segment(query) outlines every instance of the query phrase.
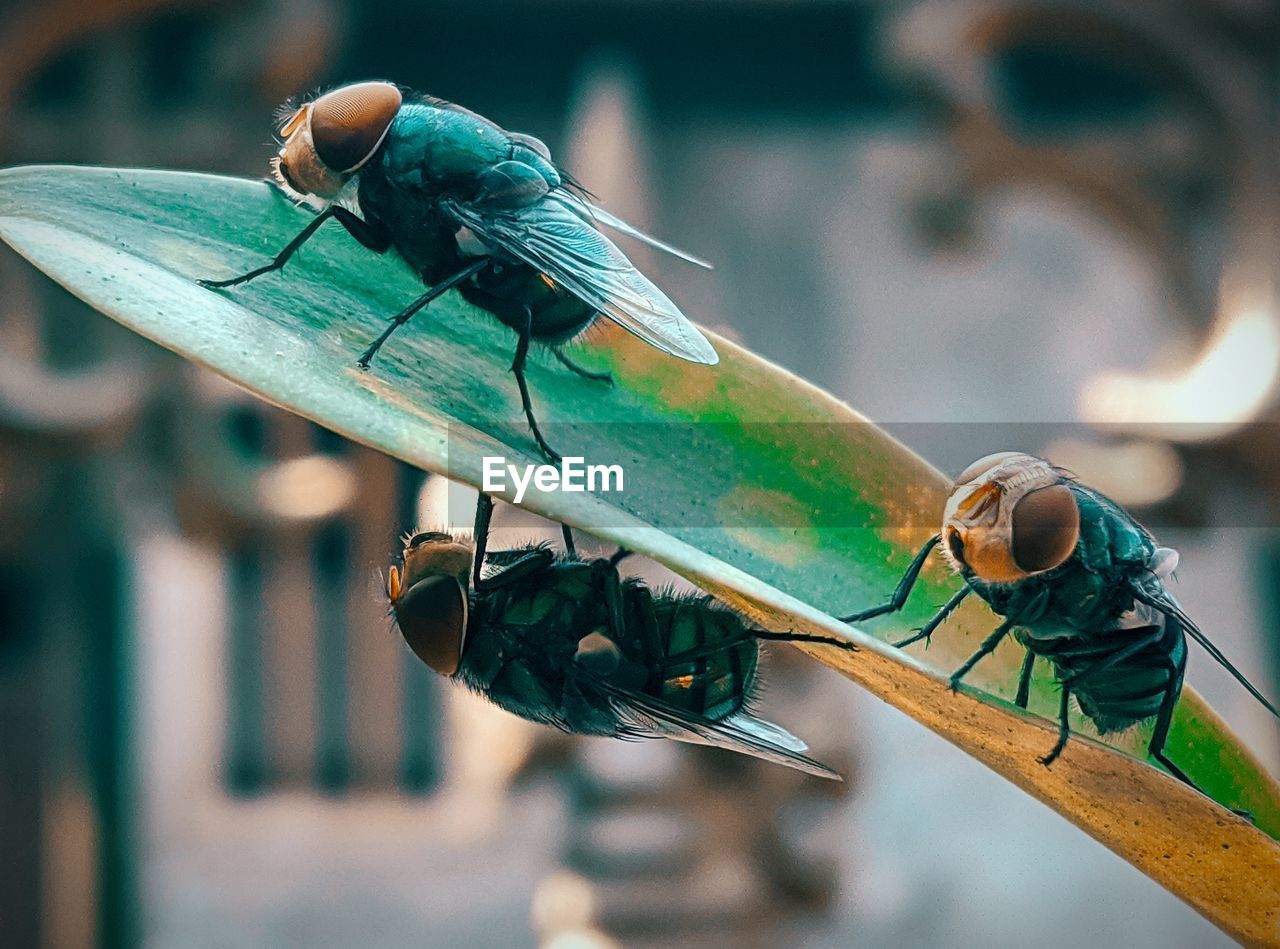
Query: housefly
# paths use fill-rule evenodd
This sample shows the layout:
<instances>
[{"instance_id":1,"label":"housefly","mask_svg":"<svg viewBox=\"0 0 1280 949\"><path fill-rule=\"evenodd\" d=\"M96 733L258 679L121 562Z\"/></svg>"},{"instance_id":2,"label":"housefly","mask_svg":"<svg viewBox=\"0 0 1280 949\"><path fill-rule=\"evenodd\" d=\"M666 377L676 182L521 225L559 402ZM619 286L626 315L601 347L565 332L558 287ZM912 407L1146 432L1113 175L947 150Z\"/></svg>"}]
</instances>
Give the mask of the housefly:
<instances>
[{"instance_id":1,"label":"housefly","mask_svg":"<svg viewBox=\"0 0 1280 949\"><path fill-rule=\"evenodd\" d=\"M1195 788L1194 783L1163 753L1173 712L1182 688L1187 658L1186 636L1196 641L1274 715L1280 712L1235 668L1180 607L1165 585L1178 561L1177 552L1158 545L1150 533L1114 502L1044 460L1015 451L989 455L972 464L957 478L945 509L942 531L923 545L888 602L841 619L855 623L901 610L930 552L938 546L964 584L918 632L894 645L902 647L928 637L969 594L978 594L1004 620L950 678L952 689L1010 633L1025 650L1015 702L1026 709L1034 661L1049 661L1061 690L1058 741L1040 761L1048 766L1059 756L1069 739L1068 710L1072 696L1102 735L1156 718L1147 753L1176 777Z\"/></svg>"},{"instance_id":2,"label":"housefly","mask_svg":"<svg viewBox=\"0 0 1280 949\"><path fill-rule=\"evenodd\" d=\"M587 378L610 381L608 374L587 372L559 349L603 315L665 353L699 364L715 365L719 358L709 342L660 289L643 276L600 229L601 225L702 266L710 265L635 229L593 204L555 165L545 144L529 135L507 131L472 111L436 98L405 93L388 82L362 82L337 88L291 110L279 133L284 142L272 164L275 180L291 198L320 201L324 209L268 264L231 279L200 281L206 288L230 287L279 269L330 218L338 221L361 245L376 253L395 250L431 288L398 312L357 361L363 369L397 328L451 287L517 333L518 340L512 365L527 422L540 449L554 461L560 458L543 437L535 418L525 377L525 362L531 341L546 344L565 367Z\"/></svg>"},{"instance_id":3,"label":"housefly","mask_svg":"<svg viewBox=\"0 0 1280 949\"><path fill-rule=\"evenodd\" d=\"M418 533L407 540L400 565L390 567L387 590L396 624L412 651L433 670L462 683L512 714L577 734L626 738L662 737L725 748L830 779L837 773L804 755L806 745L781 727L755 717L748 709L757 683L761 640L821 643L852 649L847 640L759 630L709 596L651 590L639 579L622 577L618 563L629 553L621 549L610 558L579 559L568 527L564 528L567 552L562 555L543 545L485 552L492 500L481 494L473 542L442 532Z\"/></svg>"}]
</instances>

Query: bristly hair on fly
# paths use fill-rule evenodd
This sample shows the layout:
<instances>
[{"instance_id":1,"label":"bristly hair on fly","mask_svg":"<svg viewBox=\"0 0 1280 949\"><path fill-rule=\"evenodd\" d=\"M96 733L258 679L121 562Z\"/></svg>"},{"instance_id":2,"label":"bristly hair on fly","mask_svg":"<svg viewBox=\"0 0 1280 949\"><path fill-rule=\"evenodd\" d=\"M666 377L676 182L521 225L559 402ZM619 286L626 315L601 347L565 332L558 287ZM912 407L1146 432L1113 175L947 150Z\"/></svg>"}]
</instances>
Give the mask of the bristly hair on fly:
<instances>
[{"instance_id":1,"label":"bristly hair on fly","mask_svg":"<svg viewBox=\"0 0 1280 949\"><path fill-rule=\"evenodd\" d=\"M273 134L278 144L283 144L278 135L278 130L283 127L303 103L314 96L314 92L305 96L293 95L288 97L279 105L275 109L273 113Z\"/></svg>"},{"instance_id":2,"label":"bristly hair on fly","mask_svg":"<svg viewBox=\"0 0 1280 949\"><path fill-rule=\"evenodd\" d=\"M584 186L568 171L557 163L556 170L560 176L562 187L576 194L583 199L599 203L599 197Z\"/></svg>"},{"instance_id":3,"label":"bristly hair on fly","mask_svg":"<svg viewBox=\"0 0 1280 949\"><path fill-rule=\"evenodd\" d=\"M737 616L750 626L753 621L744 614L734 609L715 597L703 591L682 589L673 584L669 583L660 587L650 588L655 600L670 598L681 604L686 604L696 611L707 609L723 611ZM743 702L741 711L752 716L758 709L761 701L767 690L769 653L768 649L758 649L756 673L742 693ZM626 578L642 582L639 578Z\"/></svg>"},{"instance_id":4,"label":"bristly hair on fly","mask_svg":"<svg viewBox=\"0 0 1280 949\"><path fill-rule=\"evenodd\" d=\"M438 533L450 536L455 543L466 544L474 547L474 532L472 528L451 528L444 524L428 523L427 525L404 531L400 537L402 547L407 547L410 541L417 535L427 533Z\"/></svg>"},{"instance_id":5,"label":"bristly hair on fly","mask_svg":"<svg viewBox=\"0 0 1280 949\"><path fill-rule=\"evenodd\" d=\"M297 208L307 208L316 213L323 211L327 202L313 196L295 191L289 184L280 170L281 156L273 155L269 161L269 174L263 180L273 187Z\"/></svg>"}]
</instances>

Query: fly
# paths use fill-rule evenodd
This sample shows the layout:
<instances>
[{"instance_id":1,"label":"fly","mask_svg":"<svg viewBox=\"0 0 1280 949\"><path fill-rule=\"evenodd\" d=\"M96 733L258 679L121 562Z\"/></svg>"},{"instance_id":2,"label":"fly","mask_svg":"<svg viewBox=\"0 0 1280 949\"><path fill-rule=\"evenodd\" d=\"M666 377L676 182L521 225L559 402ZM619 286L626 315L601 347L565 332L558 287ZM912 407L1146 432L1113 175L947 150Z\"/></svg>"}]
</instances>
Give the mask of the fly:
<instances>
[{"instance_id":1,"label":"fly","mask_svg":"<svg viewBox=\"0 0 1280 949\"><path fill-rule=\"evenodd\" d=\"M807 745L784 729L750 714L749 705L756 686L761 640L818 643L853 649L852 643L838 638L759 630L709 596L651 591L640 579L622 577L618 564L629 553L621 549L609 558L579 559L568 527L564 528L567 553L559 554L542 544L486 553L492 499L480 495L473 543L442 532L419 533L407 540L400 565L391 567L387 583L391 610L401 634L415 654L434 671L462 683L510 713L572 733L629 739L662 737L729 749L830 779L838 774L803 754Z\"/></svg>"},{"instance_id":2,"label":"fly","mask_svg":"<svg viewBox=\"0 0 1280 949\"><path fill-rule=\"evenodd\" d=\"M398 312L357 361L365 369L392 333L444 292L453 288L518 334L512 366L529 428L541 451L555 462L561 457L545 441L535 418L524 370L531 342L546 343L563 366L588 379L611 383L611 376L579 367L560 349L603 315L663 352L694 363L714 366L719 359L712 345L661 290L640 273L600 229L601 225L701 266L711 265L641 232L586 200L553 162L545 144L533 136L508 131L460 106L427 96L407 94L387 82L363 82L337 88L293 110L279 132L284 142L271 168L277 183L291 198L321 201L323 209L270 263L230 279L199 281L208 288L232 287L281 268L327 219L335 219L363 246L379 254L394 249L430 288Z\"/></svg>"},{"instance_id":3,"label":"fly","mask_svg":"<svg viewBox=\"0 0 1280 949\"><path fill-rule=\"evenodd\" d=\"M1072 695L1102 735L1156 718L1147 753L1185 784L1197 786L1163 753L1173 712L1182 688L1187 658L1186 636L1196 641L1274 715L1280 713L1223 655L1185 613L1165 586L1179 558L1174 550L1158 546L1151 534L1115 503L1044 460L1014 451L986 456L968 467L956 480L946 506L942 530L922 547L886 603L843 618L844 622L860 622L901 610L930 552L938 546L964 584L917 633L893 645L900 647L928 638L966 597L975 592L1004 620L950 678L952 689L1010 633L1025 650L1015 702L1026 709L1035 659L1049 661L1061 690L1058 741L1040 761L1049 766L1061 753L1069 740L1068 709Z\"/></svg>"}]
</instances>

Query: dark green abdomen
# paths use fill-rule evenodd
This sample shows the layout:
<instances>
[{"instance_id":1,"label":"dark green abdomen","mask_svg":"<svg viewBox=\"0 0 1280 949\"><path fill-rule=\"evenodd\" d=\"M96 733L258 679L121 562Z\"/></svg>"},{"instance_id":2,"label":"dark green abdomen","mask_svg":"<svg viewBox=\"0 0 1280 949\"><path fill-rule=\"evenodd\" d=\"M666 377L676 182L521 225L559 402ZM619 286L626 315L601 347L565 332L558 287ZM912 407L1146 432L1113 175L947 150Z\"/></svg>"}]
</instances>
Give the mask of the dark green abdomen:
<instances>
[{"instance_id":1,"label":"dark green abdomen","mask_svg":"<svg viewBox=\"0 0 1280 949\"><path fill-rule=\"evenodd\" d=\"M615 567L606 561L559 561L491 593L475 597L459 678L503 708L528 719L558 724L580 734L617 735L620 722L608 699L588 687L574 687L580 642L595 633L610 640L619 652L614 668L594 670L614 687L654 697L676 709L714 720L726 719L744 706L755 680L759 656L759 642L740 617L703 596L656 595L635 579L622 582L621 630L613 627L605 584Z\"/></svg>"},{"instance_id":2,"label":"dark green abdomen","mask_svg":"<svg viewBox=\"0 0 1280 949\"><path fill-rule=\"evenodd\" d=\"M526 308L532 311L532 339L554 345L567 341L582 332L597 316L596 311L568 293L552 286L538 271L522 264L505 264L500 272L487 271L479 276L475 284L461 287L462 295L470 302L490 312L501 322L519 332L527 322Z\"/></svg>"},{"instance_id":3,"label":"dark green abdomen","mask_svg":"<svg viewBox=\"0 0 1280 949\"><path fill-rule=\"evenodd\" d=\"M1084 714L1095 724L1101 734L1122 730L1157 714L1170 687L1180 688L1186 656L1185 640L1176 622L1167 621L1161 638L1107 668L1081 676L1088 670L1139 640L1149 638L1158 627L1146 626L1134 629L1115 629L1099 633L1074 632L1070 635L1048 635L1044 628L1018 628L1014 636L1036 655L1052 662L1057 680L1074 679L1071 688Z\"/></svg>"},{"instance_id":4,"label":"dark green abdomen","mask_svg":"<svg viewBox=\"0 0 1280 949\"><path fill-rule=\"evenodd\" d=\"M668 597L654 603L654 615L663 653L646 690L668 704L716 720L727 718L739 710L750 694L758 666L759 642L738 616L702 598Z\"/></svg>"}]
</instances>

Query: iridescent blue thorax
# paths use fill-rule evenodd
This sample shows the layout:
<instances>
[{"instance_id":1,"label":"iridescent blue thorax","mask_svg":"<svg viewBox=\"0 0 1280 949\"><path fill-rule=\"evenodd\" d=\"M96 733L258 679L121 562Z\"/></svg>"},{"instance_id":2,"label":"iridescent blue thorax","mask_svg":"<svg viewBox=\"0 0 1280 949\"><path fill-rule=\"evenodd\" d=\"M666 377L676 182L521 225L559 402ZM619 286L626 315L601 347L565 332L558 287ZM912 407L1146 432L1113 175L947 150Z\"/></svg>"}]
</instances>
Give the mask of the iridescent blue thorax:
<instances>
[{"instance_id":1,"label":"iridescent blue thorax","mask_svg":"<svg viewBox=\"0 0 1280 949\"><path fill-rule=\"evenodd\" d=\"M427 104L405 104L393 122L381 147L360 173L357 194L362 216L371 223L386 229L396 250L429 284L457 270L463 260L456 238L457 225L440 211L439 200L446 195L470 199L479 173L506 156L505 137L496 125L471 114Z\"/></svg>"},{"instance_id":2,"label":"iridescent blue thorax","mask_svg":"<svg viewBox=\"0 0 1280 949\"><path fill-rule=\"evenodd\" d=\"M547 189L561 187L561 178L553 164L519 137L514 137L488 119L451 104L430 101L405 104L392 123L382 147L360 172L357 194L362 217L389 233L393 247L429 285L457 271L468 259L460 245L458 223L440 209L442 198L467 203L479 197L482 176L502 162L517 162L530 175L540 176ZM518 331L527 318L526 306L534 311L534 338L555 344L578 334L596 316L596 310L557 290L534 269L510 257L501 269L487 271L460 289L464 296ZM502 213L500 202L494 205L494 213Z\"/></svg>"}]
</instances>

